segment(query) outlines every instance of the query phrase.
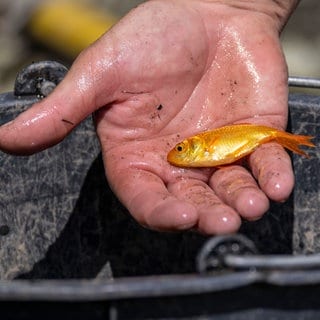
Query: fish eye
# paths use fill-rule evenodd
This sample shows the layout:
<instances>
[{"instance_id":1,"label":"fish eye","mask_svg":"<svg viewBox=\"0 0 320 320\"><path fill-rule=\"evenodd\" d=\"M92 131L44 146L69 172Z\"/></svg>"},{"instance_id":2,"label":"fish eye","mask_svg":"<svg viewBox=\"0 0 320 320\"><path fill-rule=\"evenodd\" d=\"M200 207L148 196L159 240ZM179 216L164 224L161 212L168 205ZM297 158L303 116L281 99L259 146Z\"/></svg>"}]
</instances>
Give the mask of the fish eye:
<instances>
[{"instance_id":1,"label":"fish eye","mask_svg":"<svg viewBox=\"0 0 320 320\"><path fill-rule=\"evenodd\" d=\"M180 144L176 146L176 150L179 152L183 151L183 146Z\"/></svg>"}]
</instances>

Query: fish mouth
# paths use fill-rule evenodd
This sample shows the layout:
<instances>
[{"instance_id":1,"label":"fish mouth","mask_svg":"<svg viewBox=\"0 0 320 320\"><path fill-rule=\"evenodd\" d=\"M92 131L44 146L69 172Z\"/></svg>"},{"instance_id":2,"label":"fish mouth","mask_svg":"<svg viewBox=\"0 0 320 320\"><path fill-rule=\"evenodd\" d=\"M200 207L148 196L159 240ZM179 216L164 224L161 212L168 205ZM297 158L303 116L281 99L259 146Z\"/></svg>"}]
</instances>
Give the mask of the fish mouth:
<instances>
[{"instance_id":1,"label":"fish mouth","mask_svg":"<svg viewBox=\"0 0 320 320\"><path fill-rule=\"evenodd\" d=\"M171 150L167 155L167 161L171 164L177 165L176 164L176 156L175 156L173 151Z\"/></svg>"}]
</instances>

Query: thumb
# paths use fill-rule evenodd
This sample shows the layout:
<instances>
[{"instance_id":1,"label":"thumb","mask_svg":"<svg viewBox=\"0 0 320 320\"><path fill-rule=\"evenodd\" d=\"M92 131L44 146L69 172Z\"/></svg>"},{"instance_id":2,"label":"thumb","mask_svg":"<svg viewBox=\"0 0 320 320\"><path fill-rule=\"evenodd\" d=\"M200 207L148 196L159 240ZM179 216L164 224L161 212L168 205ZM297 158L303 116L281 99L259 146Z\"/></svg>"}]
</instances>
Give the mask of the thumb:
<instances>
[{"instance_id":1,"label":"thumb","mask_svg":"<svg viewBox=\"0 0 320 320\"><path fill-rule=\"evenodd\" d=\"M37 103L10 122L0 127L0 149L6 152L14 154L31 154L40 151L60 142L72 129L90 114L103 105L107 104L112 101L113 81L108 81L108 77L112 77L113 67L113 63L104 63L105 68L101 68L101 60L95 59L95 56L101 55L99 44L95 44L81 53L74 63L70 70L62 81L49 96ZM104 62L112 57L105 51Z\"/></svg>"}]
</instances>

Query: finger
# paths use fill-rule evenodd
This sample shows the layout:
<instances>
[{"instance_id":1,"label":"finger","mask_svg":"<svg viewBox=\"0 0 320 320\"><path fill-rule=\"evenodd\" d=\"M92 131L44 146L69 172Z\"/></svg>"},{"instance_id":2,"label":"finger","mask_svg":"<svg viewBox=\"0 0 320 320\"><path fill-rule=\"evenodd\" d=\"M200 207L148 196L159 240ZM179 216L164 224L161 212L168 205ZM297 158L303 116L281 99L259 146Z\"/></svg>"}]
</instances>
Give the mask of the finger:
<instances>
[{"instance_id":1,"label":"finger","mask_svg":"<svg viewBox=\"0 0 320 320\"><path fill-rule=\"evenodd\" d=\"M196 209L190 204L183 201L179 200L174 196L169 193L162 180L156 175L150 172L133 168L119 171L113 169L113 173L108 173L110 183L120 200L130 212L135 219L141 224L154 230L169 231L183 230L192 228L197 222L197 216Z\"/></svg>"},{"instance_id":2,"label":"finger","mask_svg":"<svg viewBox=\"0 0 320 320\"><path fill-rule=\"evenodd\" d=\"M244 218L250 220L255 220L261 217L269 208L269 201L265 194L260 189L251 174L244 168L240 166L230 166L225 168L222 168L214 172L210 179L209 184L218 196L227 204L233 208Z\"/></svg>"},{"instance_id":3,"label":"finger","mask_svg":"<svg viewBox=\"0 0 320 320\"><path fill-rule=\"evenodd\" d=\"M286 200L292 192L294 185L294 176L290 157L286 151L279 145L275 143L271 143L260 146L250 157L249 164L255 177L258 181L261 188L270 199L281 202Z\"/></svg>"},{"instance_id":4,"label":"finger","mask_svg":"<svg viewBox=\"0 0 320 320\"><path fill-rule=\"evenodd\" d=\"M98 108L102 98L105 98L104 103L108 103L108 99L112 98L111 96L112 90L111 81L107 81L114 71L110 62L109 68L102 69L91 52L97 52L99 45L97 43L95 46L81 54L67 74L65 78L48 97L39 102L34 105L11 122L0 127L0 149L10 153L23 154L28 154L36 152L55 144L62 140L74 127L91 113ZM102 73L105 78L104 87L101 87L101 82ZM104 59L108 59L107 55Z\"/></svg>"},{"instance_id":5,"label":"finger","mask_svg":"<svg viewBox=\"0 0 320 320\"><path fill-rule=\"evenodd\" d=\"M181 179L173 183L168 186L168 190L179 199L193 205L197 210L199 218L198 225L199 231L206 234L223 234L237 231L239 229L241 222L239 215L231 208L225 204L215 195L213 191L205 182L194 179Z\"/></svg>"}]
</instances>

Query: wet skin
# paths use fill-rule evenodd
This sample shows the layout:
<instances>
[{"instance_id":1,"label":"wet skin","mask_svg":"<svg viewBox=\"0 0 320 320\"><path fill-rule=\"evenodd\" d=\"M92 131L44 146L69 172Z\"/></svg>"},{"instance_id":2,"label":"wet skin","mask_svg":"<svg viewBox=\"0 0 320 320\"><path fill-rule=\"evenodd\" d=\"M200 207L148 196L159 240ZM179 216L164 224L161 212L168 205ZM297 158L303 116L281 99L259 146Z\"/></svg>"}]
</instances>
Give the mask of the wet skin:
<instances>
[{"instance_id":1,"label":"wet skin","mask_svg":"<svg viewBox=\"0 0 320 320\"><path fill-rule=\"evenodd\" d=\"M94 112L97 131L101 144L107 178L115 193L138 222L147 227L158 230L182 230L191 228L207 234L217 234L237 231L240 226L242 218L252 220L260 218L268 209L269 200L284 201L292 191L294 180L290 159L286 152L277 144L266 144L256 150L247 160L247 166L233 165L218 169L184 169L171 166L166 159L167 153L178 141L202 131L233 123L256 123L284 129L287 121L287 74L286 65L279 42L279 32L287 18L291 7L280 14L271 14L275 2L262 1L270 10L258 6L253 10L239 6L232 7L208 1L166 1L149 1L136 8L93 45L81 53L64 80L49 97L35 105L12 122L0 128L0 148L6 152L18 154L30 154L44 149L60 141L80 122L89 114Z\"/></svg>"}]
</instances>

